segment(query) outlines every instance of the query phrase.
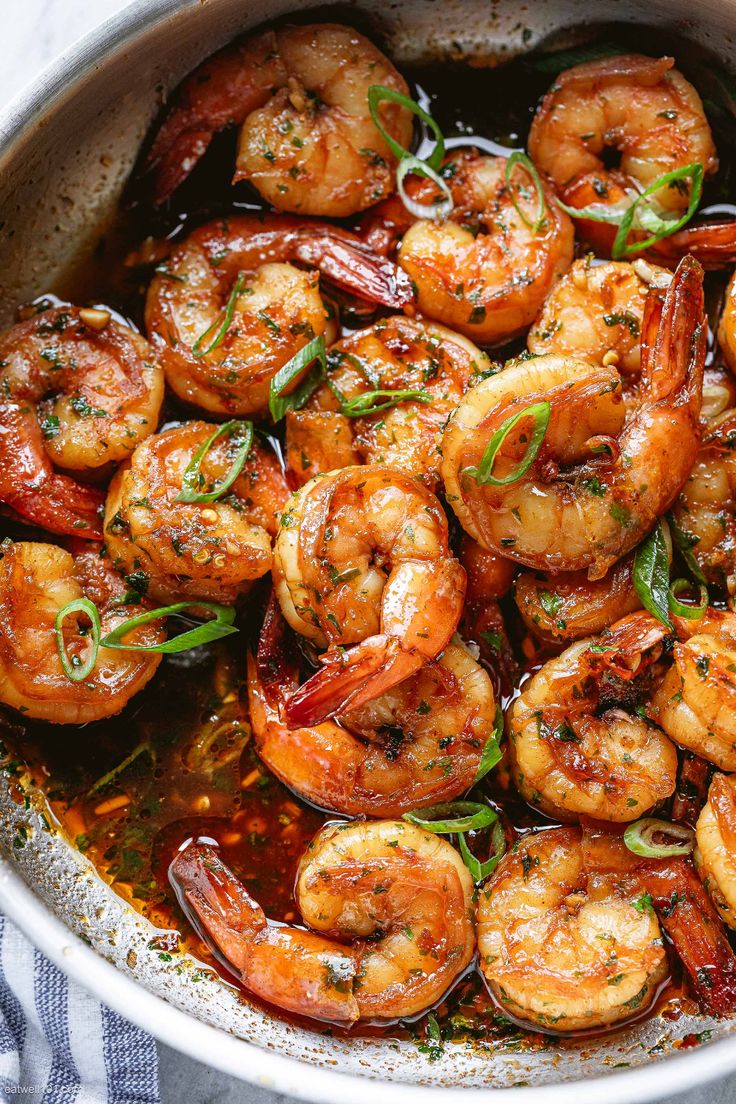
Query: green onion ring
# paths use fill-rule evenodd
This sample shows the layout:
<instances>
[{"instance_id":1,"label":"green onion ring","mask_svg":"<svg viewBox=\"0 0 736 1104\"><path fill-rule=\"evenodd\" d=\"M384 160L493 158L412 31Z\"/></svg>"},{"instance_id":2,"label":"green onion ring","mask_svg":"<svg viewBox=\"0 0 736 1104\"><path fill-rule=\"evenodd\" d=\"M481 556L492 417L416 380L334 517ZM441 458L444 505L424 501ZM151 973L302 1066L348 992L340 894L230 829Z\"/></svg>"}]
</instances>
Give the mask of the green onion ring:
<instances>
[{"instance_id":1,"label":"green onion ring","mask_svg":"<svg viewBox=\"0 0 736 1104\"><path fill-rule=\"evenodd\" d=\"M326 373L325 338L321 335L312 339L275 373L270 382L269 393L269 410L274 423L279 421L290 409L298 409L305 404ZM294 390L286 395L282 395L286 388L316 359L319 363Z\"/></svg>"},{"instance_id":2,"label":"green onion ring","mask_svg":"<svg viewBox=\"0 0 736 1104\"><path fill-rule=\"evenodd\" d=\"M378 113L378 107L381 102L388 101L404 106L429 127L436 139L436 146L424 164L435 170L439 169L445 154L444 136L439 126L430 114L412 99L388 87L379 85L370 85L367 95L370 113L374 123L391 151L400 160L413 155L403 147L385 130Z\"/></svg>"},{"instance_id":3,"label":"green onion ring","mask_svg":"<svg viewBox=\"0 0 736 1104\"><path fill-rule=\"evenodd\" d=\"M248 421L231 420L217 427L195 452L183 474L181 492L173 501L187 503L206 503L214 501L223 495L232 485L240 474L251 449L253 441L253 424ZM200 472L201 464L206 454L217 439L226 432L235 435L236 427L240 427L241 442L238 446L235 458L227 474L210 492L200 493L197 489L202 478Z\"/></svg>"},{"instance_id":4,"label":"green onion ring","mask_svg":"<svg viewBox=\"0 0 736 1104\"><path fill-rule=\"evenodd\" d=\"M432 396L425 390L379 390L362 392L350 399L342 397L340 401L340 411L345 417L354 418L372 415L394 407L405 401L414 401L424 403L432 403Z\"/></svg>"},{"instance_id":5,"label":"green onion ring","mask_svg":"<svg viewBox=\"0 0 736 1104\"><path fill-rule=\"evenodd\" d=\"M239 273L231 292L224 310L218 316L215 320L197 339L192 347L192 355L197 359L204 357L216 349L222 342L232 323L237 299L242 289L245 279L244 273ZM217 333L207 348L202 348L203 344L212 332L217 329Z\"/></svg>"},{"instance_id":6,"label":"green onion ring","mask_svg":"<svg viewBox=\"0 0 736 1104\"><path fill-rule=\"evenodd\" d=\"M494 726L494 730L488 738L484 746L479 765L474 781L475 785L495 767L502 757L500 745L504 729L504 719L502 709L497 705Z\"/></svg>"},{"instance_id":7,"label":"green onion ring","mask_svg":"<svg viewBox=\"0 0 736 1104\"><path fill-rule=\"evenodd\" d=\"M497 821L497 813L487 805L470 801L455 801L423 807L403 814L402 819L436 834L445 834L462 833L487 827Z\"/></svg>"},{"instance_id":8,"label":"green onion ring","mask_svg":"<svg viewBox=\"0 0 736 1104\"><path fill-rule=\"evenodd\" d=\"M454 204L451 191L446 181L441 178L435 170L416 157L408 154L399 163L396 173L397 190L404 206L415 218L422 219L440 220L447 217L452 211ZM432 181L440 190L444 198L440 201L426 204L415 201L407 192L404 185L405 177L413 174L420 175Z\"/></svg>"},{"instance_id":9,"label":"green onion ring","mask_svg":"<svg viewBox=\"0 0 736 1104\"><path fill-rule=\"evenodd\" d=\"M709 596L707 587L699 583L700 601L698 605L687 604L679 601L677 596L685 589L689 589L691 585L688 580L679 577L670 584L668 598L670 611L676 616L692 620L701 620L706 614L709 603Z\"/></svg>"},{"instance_id":10,"label":"green onion ring","mask_svg":"<svg viewBox=\"0 0 736 1104\"><path fill-rule=\"evenodd\" d=\"M551 404L546 400L530 406L507 418L493 435L482 457L478 468L465 468L465 473L473 478L480 485L505 486L518 481L531 466L538 454L544 439L551 415ZM522 418L533 417L535 425L523 458L510 474L501 479L494 477L492 471L497 454L508 435Z\"/></svg>"},{"instance_id":11,"label":"green onion ring","mask_svg":"<svg viewBox=\"0 0 736 1104\"><path fill-rule=\"evenodd\" d=\"M695 844L695 833L690 827L650 817L635 821L626 827L623 838L627 848L636 855L647 858L660 859L688 855L693 851ZM668 844L659 844L654 842L654 837L657 833L666 835L680 841Z\"/></svg>"},{"instance_id":12,"label":"green onion ring","mask_svg":"<svg viewBox=\"0 0 736 1104\"><path fill-rule=\"evenodd\" d=\"M494 852L486 862L481 862L470 850L464 834L459 836L459 849L464 862L476 883L481 883L493 873L506 852L506 844L505 837L501 823L497 820L493 825L491 838Z\"/></svg>"},{"instance_id":13,"label":"green onion ring","mask_svg":"<svg viewBox=\"0 0 736 1104\"><path fill-rule=\"evenodd\" d=\"M59 657L65 675L73 682L81 682L87 678L95 665L100 645L101 627L98 610L92 601L84 596L68 603L57 613L54 624L54 629ZM91 624L91 647L89 656L85 662L77 666L70 661L63 636L63 623L67 616L75 612L83 612L89 617Z\"/></svg>"},{"instance_id":14,"label":"green onion ring","mask_svg":"<svg viewBox=\"0 0 736 1104\"><path fill-rule=\"evenodd\" d=\"M545 219L547 209L543 185L537 169L527 154L520 151L515 151L507 158L505 170L505 179L513 205L517 213L527 227L531 229L533 234L537 235ZM537 193L538 205L537 217L533 222L528 219L515 198L510 180L514 168L517 164L522 165L530 175Z\"/></svg>"}]
</instances>

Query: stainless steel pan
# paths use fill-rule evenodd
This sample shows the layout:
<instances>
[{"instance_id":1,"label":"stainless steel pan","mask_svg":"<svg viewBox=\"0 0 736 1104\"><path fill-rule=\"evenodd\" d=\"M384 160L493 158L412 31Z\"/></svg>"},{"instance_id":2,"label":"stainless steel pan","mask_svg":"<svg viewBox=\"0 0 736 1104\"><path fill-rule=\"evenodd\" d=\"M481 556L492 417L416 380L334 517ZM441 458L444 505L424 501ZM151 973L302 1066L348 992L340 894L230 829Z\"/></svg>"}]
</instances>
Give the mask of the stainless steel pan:
<instances>
[{"instance_id":1,"label":"stainless steel pan","mask_svg":"<svg viewBox=\"0 0 736 1104\"><path fill-rule=\"evenodd\" d=\"M512 1100L567 1104L573 1083L585 1080L585 1095L602 1103L660 1098L736 1069L736 1023L689 1018L670 1023L657 1017L609 1039L557 1046L534 1052L447 1046L443 1060L430 1066L414 1045L374 1040L341 1040L285 1024L248 1005L236 991L183 955L166 964L148 944L156 931L113 892L60 834L46 828L31 784L0 776L0 906L54 962L114 1008L164 1041L217 1068L263 1086L321 1102L372 1104L378 1093L387 1104L423 1104L441 1086L446 1104L499 1095L501 1090L514 1085ZM17 304L53 287L92 247L113 212L143 136L165 93L199 60L242 30L287 11L311 6L307 0L254 0L246 7L238 0L138 0L69 52L0 115L0 322L11 321ZM578 26L600 11L600 18L663 25L704 45L729 64L736 30L736 0L700 2L696 11L686 0L623 0L597 8L588 0L539 0L524 6L513 0L360 0L355 7L377 20L397 62L462 50L470 56L503 56L531 46L554 31ZM677 1047L682 1037L711 1029L711 1042L693 1049ZM21 798L24 788L31 795L30 809Z\"/></svg>"}]
</instances>

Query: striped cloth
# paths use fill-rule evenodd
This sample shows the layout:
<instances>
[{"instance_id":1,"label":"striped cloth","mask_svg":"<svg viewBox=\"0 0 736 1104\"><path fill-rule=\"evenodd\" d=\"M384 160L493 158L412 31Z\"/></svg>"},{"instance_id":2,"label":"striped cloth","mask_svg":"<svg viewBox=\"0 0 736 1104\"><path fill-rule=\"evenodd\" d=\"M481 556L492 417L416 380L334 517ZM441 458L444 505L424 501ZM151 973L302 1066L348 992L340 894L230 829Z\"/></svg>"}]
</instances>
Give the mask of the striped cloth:
<instances>
[{"instance_id":1,"label":"striped cloth","mask_svg":"<svg viewBox=\"0 0 736 1104\"><path fill-rule=\"evenodd\" d=\"M22 1097L29 1097L45 1104L159 1104L157 1046L152 1038L97 1001L45 959L6 918L0 915L0 1101L4 1104L17 1104Z\"/></svg>"}]
</instances>

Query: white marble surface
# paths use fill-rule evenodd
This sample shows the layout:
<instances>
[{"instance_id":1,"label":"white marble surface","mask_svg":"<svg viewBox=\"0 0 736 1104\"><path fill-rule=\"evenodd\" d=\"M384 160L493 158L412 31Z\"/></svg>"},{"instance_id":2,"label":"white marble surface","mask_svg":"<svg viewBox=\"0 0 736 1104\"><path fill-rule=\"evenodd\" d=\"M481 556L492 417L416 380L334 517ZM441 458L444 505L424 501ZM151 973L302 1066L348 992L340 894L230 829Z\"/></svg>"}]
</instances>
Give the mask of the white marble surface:
<instances>
[{"instance_id":1,"label":"white marble surface","mask_svg":"<svg viewBox=\"0 0 736 1104\"><path fill-rule=\"evenodd\" d=\"M0 105L4 104L56 56L95 26L127 5L127 0L39 0L0 0L5 45L0 73ZM291 1104L287 1098L251 1087L203 1066L162 1045L160 1049L162 1104L265 1104ZM736 1078L707 1086L701 1091L670 1098L657 1104L736 1104Z\"/></svg>"}]
</instances>

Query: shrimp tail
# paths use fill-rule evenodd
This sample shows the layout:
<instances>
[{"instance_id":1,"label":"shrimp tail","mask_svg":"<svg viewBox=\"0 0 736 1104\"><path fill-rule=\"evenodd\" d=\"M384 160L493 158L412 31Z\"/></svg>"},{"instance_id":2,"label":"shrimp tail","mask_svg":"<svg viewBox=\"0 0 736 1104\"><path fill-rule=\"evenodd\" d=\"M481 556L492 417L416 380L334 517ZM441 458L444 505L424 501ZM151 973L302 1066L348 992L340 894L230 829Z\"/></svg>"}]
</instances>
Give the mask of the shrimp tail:
<instances>
[{"instance_id":1,"label":"shrimp tail","mask_svg":"<svg viewBox=\"0 0 736 1104\"><path fill-rule=\"evenodd\" d=\"M606 667L619 678L629 680L642 674L644 670L659 658L661 651L660 645L672 632L650 614L643 612L636 612L621 619L600 637L600 642L592 646L589 652L589 661L591 668Z\"/></svg>"},{"instance_id":2,"label":"shrimp tail","mask_svg":"<svg viewBox=\"0 0 736 1104\"><path fill-rule=\"evenodd\" d=\"M682 823L694 827L707 798L711 767L707 760L690 751L685 750L678 775L677 786L672 805L671 816L674 823Z\"/></svg>"},{"instance_id":3,"label":"shrimp tail","mask_svg":"<svg viewBox=\"0 0 736 1104\"><path fill-rule=\"evenodd\" d=\"M186 179L208 148L215 135L228 126L241 124L249 113L261 106L269 96L271 88L279 83L280 64L274 32L266 32L253 40L231 44L215 53L186 78L175 94L162 123L154 136L140 170L139 179L149 181L152 202L157 205L164 203Z\"/></svg>"},{"instance_id":4,"label":"shrimp tail","mask_svg":"<svg viewBox=\"0 0 736 1104\"><path fill-rule=\"evenodd\" d=\"M242 974L249 958L250 943L257 934L266 927L266 918L261 908L250 896L242 884L222 861L214 849L202 843L192 843L177 854L169 869L169 880L177 896L180 905L195 929L205 941L212 945L227 964Z\"/></svg>"},{"instance_id":5,"label":"shrimp tail","mask_svg":"<svg viewBox=\"0 0 736 1104\"><path fill-rule=\"evenodd\" d=\"M101 510L104 503L104 495L96 488L79 483L67 476L56 473L49 473L44 479L31 487L27 484L10 488L0 488L0 500L15 511L24 521L58 534L75 536L91 540L100 540L102 536Z\"/></svg>"},{"instance_id":6,"label":"shrimp tail","mask_svg":"<svg viewBox=\"0 0 736 1104\"><path fill-rule=\"evenodd\" d=\"M654 262L674 268L685 254L690 254L708 271L717 270L728 267L736 263L736 219L719 222L701 223L691 224L678 232L659 241L647 254Z\"/></svg>"},{"instance_id":7,"label":"shrimp tail","mask_svg":"<svg viewBox=\"0 0 736 1104\"><path fill-rule=\"evenodd\" d=\"M694 420L699 417L707 337L707 322L705 317L702 267L694 257L688 255L680 262L666 291L659 318L659 309L648 311L645 318L647 353L643 366L641 386L653 402L665 400L678 391L681 404L691 406ZM655 341L651 343L648 330L658 321Z\"/></svg>"},{"instance_id":8,"label":"shrimp tail","mask_svg":"<svg viewBox=\"0 0 736 1104\"><path fill-rule=\"evenodd\" d=\"M404 650L396 639L382 634L368 638L345 652L329 651L322 658L323 668L306 681L289 699L285 708L285 721L291 727L317 725L334 714L358 707L378 697L419 670L425 660L417 653Z\"/></svg>"},{"instance_id":9,"label":"shrimp tail","mask_svg":"<svg viewBox=\"0 0 736 1104\"><path fill-rule=\"evenodd\" d=\"M690 863L683 860L675 860L669 863L647 864L642 871L643 882L651 897L661 923L674 945L685 967L700 1001L715 1013L728 1013L736 1011L736 959L722 924L704 887Z\"/></svg>"},{"instance_id":10,"label":"shrimp tail","mask_svg":"<svg viewBox=\"0 0 736 1104\"><path fill-rule=\"evenodd\" d=\"M374 251L354 235L314 223L305 225L298 233L294 258L305 264L318 268L325 277L340 287L357 295L361 298L395 309L401 309L413 303L415 296L413 284L407 273L386 257Z\"/></svg>"}]
</instances>

